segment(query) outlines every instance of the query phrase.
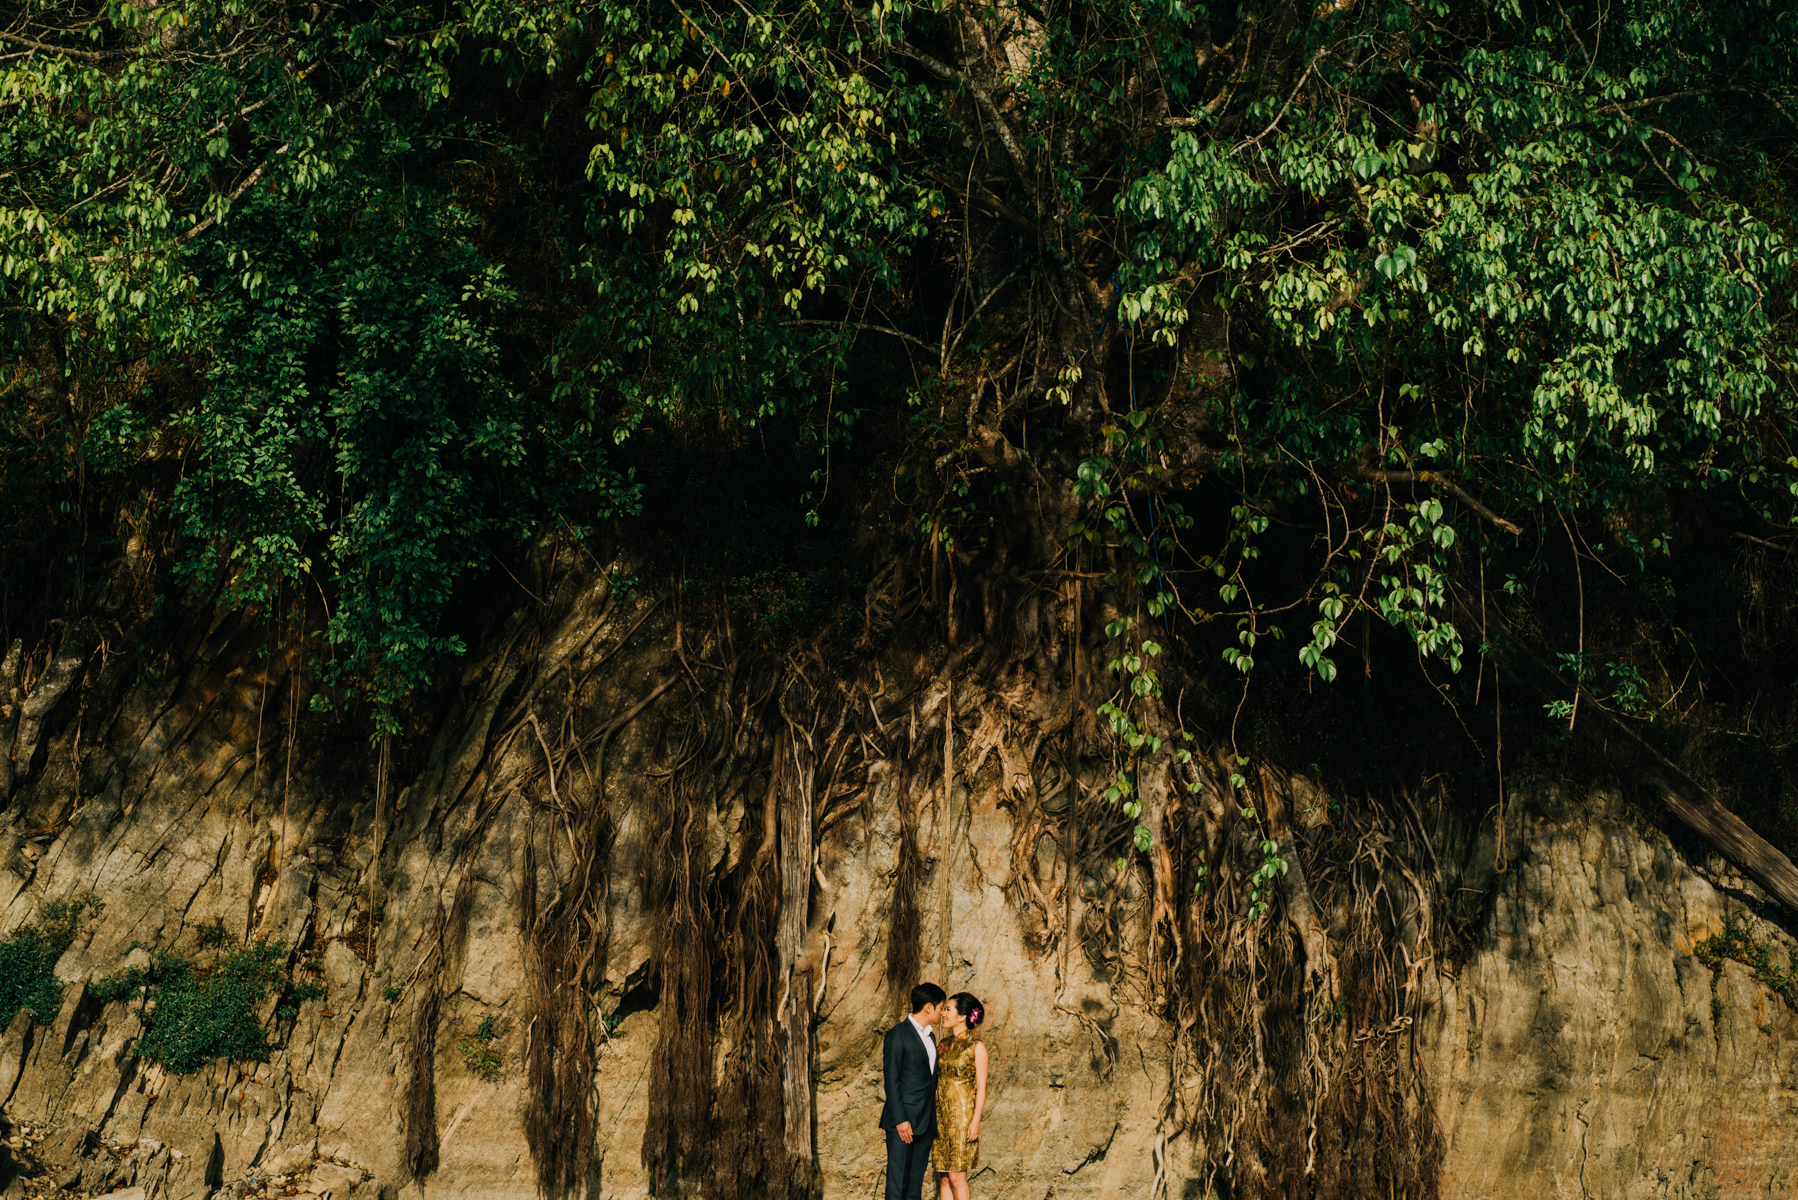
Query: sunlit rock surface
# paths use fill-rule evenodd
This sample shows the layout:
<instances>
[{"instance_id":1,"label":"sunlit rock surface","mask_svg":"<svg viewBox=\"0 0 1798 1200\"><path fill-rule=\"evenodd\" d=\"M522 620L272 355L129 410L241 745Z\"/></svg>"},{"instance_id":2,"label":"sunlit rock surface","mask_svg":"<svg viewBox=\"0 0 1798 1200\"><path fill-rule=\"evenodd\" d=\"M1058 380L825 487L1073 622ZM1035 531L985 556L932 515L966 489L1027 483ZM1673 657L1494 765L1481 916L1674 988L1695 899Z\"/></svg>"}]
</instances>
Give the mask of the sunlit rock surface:
<instances>
[{"instance_id":1,"label":"sunlit rock surface","mask_svg":"<svg viewBox=\"0 0 1798 1200\"><path fill-rule=\"evenodd\" d=\"M106 904L57 965L64 1003L47 1026L19 1015L0 1042L0 1091L34 1189L63 1178L88 1195L152 1185L170 1199L254 1195L278 1177L315 1194L531 1200L538 1188L524 1134L526 1025L520 923L525 846L535 840L544 897L557 885L562 829L515 786L540 763L544 746L503 693L518 672L503 645L470 660L463 699L438 731L422 771L378 794L376 756L342 729L304 722L288 762L278 678L266 678L244 635L225 629L204 638L180 680L116 688L108 716L89 708L57 725L41 769L14 794L0 846L0 909L6 929L34 920L43 902L94 891ZM1527 786L1511 798L1502 863L1493 815L1440 844L1462 939L1424 947L1422 1019L1405 1032L1427 1066L1447 1145L1443 1197L1738 1197L1784 1195L1793 1187L1797 1024L1783 1001L1736 962L1713 974L1693 949L1749 906L1751 888L1694 865L1618 798ZM1169 1034L1128 964L1098 967L1064 938L1046 942L1006 896L1014 865L1012 816L1000 788L957 787L949 812L916 780L924 870L918 890L924 974L986 1000L993 1074L977 1195L1071 1198L1147 1194L1160 1163L1166 1196L1206 1195L1190 1140L1169 1118ZM807 952L817 964L816 1143L828 1197L877 1195L881 1174L879 1036L898 1018L884 977L899 835L899 771L874 769L862 797L833 809L821 827ZM659 1002L647 980L660 918L645 898L658 864L651 817L661 783L648 721L613 742L605 772L615 828L603 1012L619 1018L598 1053L598 1196L645 1196L641 1154ZM304 949L296 968L326 991L283 1016L270 996L271 1057L175 1076L133 1053L142 1021L129 1003L100 1004L82 985L122 968L136 943L199 953L200 930L218 922L232 944L265 939ZM533 653L576 666L616 650L585 697L585 721L629 709L676 669L665 633L616 645L637 616L576 599ZM421 972L435 969L442 1000L430 1046L439 1165L420 1180L405 1165L405 1127ZM1036 876L1076 926L1097 885L1073 881L1053 847L1039 848ZM461 1044L491 1016L500 1066L492 1081L469 1069ZM741 855L740 809L717 813L706 852L720 865ZM1756 917L1742 917L1784 965L1791 939ZM441 963L426 962L442 929Z\"/></svg>"}]
</instances>

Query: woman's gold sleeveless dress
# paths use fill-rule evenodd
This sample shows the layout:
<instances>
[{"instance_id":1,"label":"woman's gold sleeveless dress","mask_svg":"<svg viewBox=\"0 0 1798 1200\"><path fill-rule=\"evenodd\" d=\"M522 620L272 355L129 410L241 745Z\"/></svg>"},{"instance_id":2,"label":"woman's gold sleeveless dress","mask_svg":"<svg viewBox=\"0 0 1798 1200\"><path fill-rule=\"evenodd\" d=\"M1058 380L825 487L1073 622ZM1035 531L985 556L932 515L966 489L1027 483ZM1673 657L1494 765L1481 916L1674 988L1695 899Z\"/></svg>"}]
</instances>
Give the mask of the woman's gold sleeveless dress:
<instances>
[{"instance_id":1,"label":"woman's gold sleeveless dress","mask_svg":"<svg viewBox=\"0 0 1798 1200\"><path fill-rule=\"evenodd\" d=\"M979 1042L969 1034L947 1040L939 1049L936 1098L937 1133L932 1146L931 1166L937 1172L972 1172L978 1168L979 1154L978 1140L970 1142L966 1140L967 1127L974 1117L976 1093L976 1068L974 1048Z\"/></svg>"}]
</instances>

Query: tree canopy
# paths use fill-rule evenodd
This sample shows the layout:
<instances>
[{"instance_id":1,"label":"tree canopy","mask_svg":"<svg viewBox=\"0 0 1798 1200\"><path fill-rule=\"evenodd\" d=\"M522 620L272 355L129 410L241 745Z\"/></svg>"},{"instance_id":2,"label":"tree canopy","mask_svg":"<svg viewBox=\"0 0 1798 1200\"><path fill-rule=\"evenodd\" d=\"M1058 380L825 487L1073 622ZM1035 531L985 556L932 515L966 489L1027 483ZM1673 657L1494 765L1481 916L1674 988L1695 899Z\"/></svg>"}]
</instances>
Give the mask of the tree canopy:
<instances>
[{"instance_id":1,"label":"tree canopy","mask_svg":"<svg viewBox=\"0 0 1798 1200\"><path fill-rule=\"evenodd\" d=\"M1681 605L1737 613L1794 534L1798 449L1791 444L1791 163L1798 14L1789 5L1407 1L821 4L809 0L281 3L251 0L12 3L0 36L0 335L7 364L1 449L8 627L20 633L94 604L154 609L144 589L190 586L244 605L319 604L329 679L393 728L392 707L464 646L448 608L457 589L548 529L582 540L643 529L686 570L713 550L736 597L774 596L756 614L817 623L829 611L795 598L844 544L902 546L965 571L1076 572L1106 587L1116 693L1101 711L1131 754L1163 746L1164 643L1246 679L1273 670L1329 684L1381 626L1405 632L1438 690L1494 641L1471 614L1505 608L1597 702L1641 723L1679 699L1680 656L1786 716L1790 689L1763 657L1787 635L1777 615L1720 651ZM1578 718L1572 693L1549 703L1551 717Z\"/></svg>"}]
</instances>

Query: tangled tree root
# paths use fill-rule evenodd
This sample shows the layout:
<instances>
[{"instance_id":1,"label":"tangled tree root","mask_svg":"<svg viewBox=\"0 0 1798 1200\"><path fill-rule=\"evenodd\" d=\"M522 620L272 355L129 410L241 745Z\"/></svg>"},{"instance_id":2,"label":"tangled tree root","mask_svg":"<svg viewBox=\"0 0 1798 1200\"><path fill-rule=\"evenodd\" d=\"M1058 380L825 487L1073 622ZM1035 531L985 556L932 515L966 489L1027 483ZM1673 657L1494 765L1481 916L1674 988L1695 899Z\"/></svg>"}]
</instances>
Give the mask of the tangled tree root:
<instances>
[{"instance_id":1,"label":"tangled tree root","mask_svg":"<svg viewBox=\"0 0 1798 1200\"><path fill-rule=\"evenodd\" d=\"M1434 1200L1445 1146L1415 1039L1421 977L1429 959L1436 886L1394 851L1394 840L1346 813L1352 832L1317 823L1307 838L1290 825L1291 793L1285 782L1263 772L1255 796L1287 864L1277 919L1248 917L1247 878L1261 862L1260 831L1241 815L1245 800L1221 766L1203 771L1201 800L1188 815L1185 853L1190 862L1202 848L1211 868L1185 907L1190 955L1169 1009L1176 1026L1175 1084L1171 1090L1176 1123L1203 1143L1206 1193L1236 1197L1390 1196Z\"/></svg>"},{"instance_id":2,"label":"tangled tree root","mask_svg":"<svg viewBox=\"0 0 1798 1200\"><path fill-rule=\"evenodd\" d=\"M837 821L888 797L897 810L898 842L883 975L896 1001L920 973L926 885L941 889L949 869L994 870L965 844L962 793L1011 813L1005 889L1031 952L1054 959L1065 981L1074 946L1114 998L1165 1020L1171 1075L1155 1141L1153 1191L1164 1196L1175 1174L1196 1174L1203 1194L1243 1197L1434 1196L1443 1147L1412 1033L1440 884L1377 808L1343 813L1335 826L1293 814L1288 780L1262 771L1245 783L1221 756L1136 773L1150 849L1138 851L1136 821L1103 795L1118 769L1137 767L1097 716L1113 606L1070 582L1036 590L1018 581L959 589L954 556L934 557L908 601L904 572L890 573L879 605L894 623L934 605L930 619L981 632L961 647L828 666L818 658L731 653L728 628L689 653L683 615L675 615L674 670L634 706L581 734L576 697L593 675L569 650L570 708L552 724L530 711L531 698L550 694L538 671L485 758L520 736L542 750L540 767L486 787L490 806L523 790L555 835L528 846L521 931L530 972L527 1133L546 1200L573 1200L591 1186L594 1163L592 1067L600 1048L593 1003L604 984L611 819L605 803L605 751L613 735L673 687L682 697L658 731L651 877L644 897L657 918L651 964L661 999L641 1156L654 1195L744 1200L808 1200L822 1191L812 1118L813 1011L827 961L806 949L817 845ZM1250 895L1270 844L1286 865L1256 915ZM418 1037L434 1023L435 965L414 1017ZM1110 1034L1070 1007L1092 1036L1099 1062L1117 1058ZM1145 708L1162 739L1176 737L1177 724L1158 703ZM920 843L921 816L934 807L937 843L928 857ZM417 1170L429 1169L433 1146L407 1147ZM741 813L737 829L712 830L725 813ZM428 1077L412 1090L416 1104L429 1102ZM418 1110L408 1126L431 1129L430 1112ZM713 862L717 842L735 849Z\"/></svg>"}]
</instances>

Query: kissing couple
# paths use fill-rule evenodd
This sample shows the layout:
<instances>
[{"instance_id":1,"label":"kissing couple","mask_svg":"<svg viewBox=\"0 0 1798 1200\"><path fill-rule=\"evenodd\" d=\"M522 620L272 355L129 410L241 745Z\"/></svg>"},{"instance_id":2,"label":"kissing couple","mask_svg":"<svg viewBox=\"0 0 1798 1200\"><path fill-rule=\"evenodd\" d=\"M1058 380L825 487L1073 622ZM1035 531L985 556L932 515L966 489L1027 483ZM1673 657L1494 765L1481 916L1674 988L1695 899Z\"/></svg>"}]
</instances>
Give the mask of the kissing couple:
<instances>
[{"instance_id":1,"label":"kissing couple","mask_svg":"<svg viewBox=\"0 0 1798 1200\"><path fill-rule=\"evenodd\" d=\"M986 1017L984 1005L969 992L948 996L937 984L924 982L910 990L911 1014L885 1035L883 1053L885 1100L880 1121L887 1143L885 1200L919 1200L926 1163L937 1173L937 1200L969 1200L968 1174L978 1168L980 1124L986 1098L988 1071L987 1048L974 1032ZM942 1030L940 1043L934 1030Z\"/></svg>"}]
</instances>

